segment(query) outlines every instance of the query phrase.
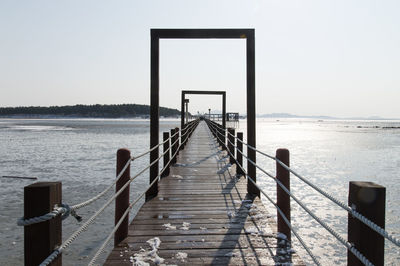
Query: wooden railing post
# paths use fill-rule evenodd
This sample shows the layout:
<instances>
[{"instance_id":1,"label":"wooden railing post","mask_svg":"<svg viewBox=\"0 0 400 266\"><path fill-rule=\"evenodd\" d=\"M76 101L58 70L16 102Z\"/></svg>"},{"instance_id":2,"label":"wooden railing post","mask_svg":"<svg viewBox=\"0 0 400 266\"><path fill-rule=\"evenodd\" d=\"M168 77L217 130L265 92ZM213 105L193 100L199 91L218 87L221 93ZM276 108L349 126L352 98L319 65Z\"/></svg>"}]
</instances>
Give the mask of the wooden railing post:
<instances>
[{"instance_id":1,"label":"wooden railing post","mask_svg":"<svg viewBox=\"0 0 400 266\"><path fill-rule=\"evenodd\" d=\"M172 157L171 162L173 164L177 163L176 162L176 156L175 154L176 150L176 144L174 144L176 140L176 136L174 136L176 131L175 130L177 129L172 129L170 130L171 134L171 159Z\"/></svg>"},{"instance_id":2,"label":"wooden railing post","mask_svg":"<svg viewBox=\"0 0 400 266\"><path fill-rule=\"evenodd\" d=\"M222 145L224 150L227 150L226 139L226 134L227 136L225 128L221 125L222 140L222 144L224 145Z\"/></svg>"},{"instance_id":3,"label":"wooden railing post","mask_svg":"<svg viewBox=\"0 0 400 266\"><path fill-rule=\"evenodd\" d=\"M235 129L233 128L228 128L228 144L227 142L228 149L230 153L229 156L230 160L229 160L231 165L233 165L235 162Z\"/></svg>"},{"instance_id":4,"label":"wooden railing post","mask_svg":"<svg viewBox=\"0 0 400 266\"><path fill-rule=\"evenodd\" d=\"M385 187L376 184L371 182L349 182L349 198L348 200L349 206L379 226L385 229L385 197L386 191ZM379 234L354 217L349 212L348 217L348 241L353 244L355 248L359 251L374 265L384 265L384 238ZM348 265L364 265L348 250L347 260Z\"/></svg>"},{"instance_id":5,"label":"wooden railing post","mask_svg":"<svg viewBox=\"0 0 400 266\"><path fill-rule=\"evenodd\" d=\"M26 226L24 228L24 253L25 265L38 265L44 261L56 248L56 247L61 245L62 235L62 231L61 216L59 215L53 219L43 222ZM48 213L54 210L54 207L61 204L62 194L62 187L61 182L38 182L25 187L24 188L24 219L34 218ZM58 256L50 265L62 265L62 257L60 253Z\"/></svg>"},{"instance_id":6,"label":"wooden railing post","mask_svg":"<svg viewBox=\"0 0 400 266\"><path fill-rule=\"evenodd\" d=\"M217 123L218 133L218 137L220 145L222 149L225 149L224 144L224 135L222 130L222 126L218 124Z\"/></svg>"},{"instance_id":7,"label":"wooden railing post","mask_svg":"<svg viewBox=\"0 0 400 266\"><path fill-rule=\"evenodd\" d=\"M240 141L243 141L243 133L241 132L237 132L237 139L238 137L237 145L237 149L238 151L236 153L237 161L236 174L239 176L244 175L244 173L242 169L243 165L243 154L242 156L243 148L243 143Z\"/></svg>"},{"instance_id":8,"label":"wooden railing post","mask_svg":"<svg viewBox=\"0 0 400 266\"><path fill-rule=\"evenodd\" d=\"M130 184L122 192L122 193L118 195L115 201L115 224L117 224L123 215L126 210L129 206L129 198ZM129 149L122 148L117 151L117 162L116 173L118 176L123 169L127 162L131 160L131 155ZM127 215L114 235L114 245L115 247L128 236L129 215ZM120 190L130 179L130 167L129 165L125 171L117 182L116 185L116 192Z\"/></svg>"},{"instance_id":9,"label":"wooden railing post","mask_svg":"<svg viewBox=\"0 0 400 266\"><path fill-rule=\"evenodd\" d=\"M291 219L290 204L290 197L277 183L277 205L282 211L290 224ZM287 170L276 161L276 177L286 188L286 189L290 191L290 174L288 170ZM285 222L279 212L277 212L278 222L278 232L285 234L290 244L291 241L291 230ZM276 152L276 158L282 162L289 167L290 165L289 154L289 150L285 149L278 149Z\"/></svg>"},{"instance_id":10,"label":"wooden railing post","mask_svg":"<svg viewBox=\"0 0 400 266\"><path fill-rule=\"evenodd\" d=\"M179 150L181 137L180 130L177 126L175 129L175 132L178 132L176 138L177 141L175 145L176 145L175 151L177 152L177 156L179 154Z\"/></svg>"},{"instance_id":11,"label":"wooden railing post","mask_svg":"<svg viewBox=\"0 0 400 266\"><path fill-rule=\"evenodd\" d=\"M190 123L186 123L185 125L184 123L184 126L181 131L180 142L181 143L180 150L183 150L184 149L185 141L186 134L187 128L189 124Z\"/></svg>"},{"instance_id":12,"label":"wooden railing post","mask_svg":"<svg viewBox=\"0 0 400 266\"><path fill-rule=\"evenodd\" d=\"M169 149L170 145L169 136L169 132L163 132L163 143L164 141L163 148L163 153L165 153L163 157L163 164L165 169L163 173L162 172L162 177L168 176L170 171L170 166L169 162L170 158L170 151Z\"/></svg>"}]
</instances>

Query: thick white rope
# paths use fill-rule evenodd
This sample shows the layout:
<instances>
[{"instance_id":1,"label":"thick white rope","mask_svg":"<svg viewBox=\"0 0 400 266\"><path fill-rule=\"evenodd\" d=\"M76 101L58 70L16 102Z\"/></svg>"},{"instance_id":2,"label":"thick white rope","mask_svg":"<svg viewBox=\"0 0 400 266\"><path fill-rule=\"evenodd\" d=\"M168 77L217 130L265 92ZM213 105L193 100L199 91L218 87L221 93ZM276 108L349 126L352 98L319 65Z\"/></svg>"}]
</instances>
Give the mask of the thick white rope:
<instances>
[{"instance_id":1,"label":"thick white rope","mask_svg":"<svg viewBox=\"0 0 400 266\"><path fill-rule=\"evenodd\" d=\"M148 154L153 151L157 148L159 147L170 140L170 139L174 137L178 134L179 134L180 130L179 130L173 135L172 135L166 140L156 145L149 150L137 156L136 156L132 158L136 159L140 158Z\"/></svg>"},{"instance_id":2,"label":"thick white rope","mask_svg":"<svg viewBox=\"0 0 400 266\"><path fill-rule=\"evenodd\" d=\"M72 206L71 209L72 212L77 210L88 205L92 203L103 196L104 195L115 185L125 172L131 163L133 161L147 154L153 150L161 145L162 145L167 142L179 132L177 132L172 136L167 139L161 143L155 146L151 149L148 151L137 156L133 156L130 158L132 159L127 162L114 181L104 190L96 196L86 201Z\"/></svg>"},{"instance_id":3,"label":"thick white rope","mask_svg":"<svg viewBox=\"0 0 400 266\"><path fill-rule=\"evenodd\" d=\"M26 226L30 225L47 221L52 219L58 216L58 215L62 215L62 217L63 221L66 217L67 218L70 213L70 208L69 206L65 204L61 204L61 206L55 205L54 210L49 213L37 217L27 218L29 219L19 218L16 225L21 226Z\"/></svg>"},{"instance_id":4,"label":"thick white rope","mask_svg":"<svg viewBox=\"0 0 400 266\"><path fill-rule=\"evenodd\" d=\"M290 172L311 187L319 193L327 198L343 209L350 213L353 216L373 230L400 248L400 240L395 237L391 235L384 229L373 222L343 202L339 200L330 194L326 192L313 183L302 176L286 165L281 161L275 157L267 154L261 151L239 139L228 131L228 134L232 136L251 149L270 159L274 160L280 164L284 168ZM233 144L236 148L238 147ZM229 139L227 140L231 143Z\"/></svg>"},{"instance_id":5,"label":"thick white rope","mask_svg":"<svg viewBox=\"0 0 400 266\"><path fill-rule=\"evenodd\" d=\"M168 149L160 156L149 165L138 173L122 186L118 192L112 197L93 215L79 228L65 241L63 242L61 246L52 252L39 266L47 266L65 249L83 232L87 230L88 226L92 224L94 221L117 196L121 194L124 189L135 179L147 170L153 165L161 159L165 153L169 151L169 150L179 139L179 138L172 144L171 144L169 149ZM151 184L150 187L159 179L155 178ZM174 155L175 156L179 150L178 148Z\"/></svg>"},{"instance_id":6,"label":"thick white rope","mask_svg":"<svg viewBox=\"0 0 400 266\"><path fill-rule=\"evenodd\" d=\"M324 191L297 173L282 162L278 158L274 158L281 166L293 174L311 187L318 192L348 212L363 223L383 237L387 239L400 248L400 241L393 236L389 234L386 230L376 224L358 212L354 209L348 206L344 203L334 197L330 194Z\"/></svg>"},{"instance_id":7,"label":"thick white rope","mask_svg":"<svg viewBox=\"0 0 400 266\"><path fill-rule=\"evenodd\" d=\"M365 265L372 266L374 265L361 253L350 243L333 230L333 229L320 219L289 191L280 181L254 163L254 162L241 152L238 150L248 161L254 165L268 176L274 179L282 189L298 203L302 208L322 226L330 233L336 238ZM251 181L264 195L266 195L264 191L258 187L254 181L251 177L247 175L247 179Z\"/></svg>"},{"instance_id":8,"label":"thick white rope","mask_svg":"<svg viewBox=\"0 0 400 266\"><path fill-rule=\"evenodd\" d=\"M136 203L142 198L149 189L153 186L156 181L158 181L161 176L161 175L165 170L169 164L172 160L172 158L171 158L164 168L160 171L159 175L154 179L148 187L136 200L131 203L130 204L123 214L120 219L106 239L96 253L88 265L94 265L94 264L98 258L104 251L107 245L111 239L122 223L122 222ZM178 150L177 150L173 156L172 157L173 157L177 154ZM168 148L167 151L169 150Z\"/></svg>"},{"instance_id":9,"label":"thick white rope","mask_svg":"<svg viewBox=\"0 0 400 266\"><path fill-rule=\"evenodd\" d=\"M275 180L276 183L291 197L313 218L332 235L340 242L349 250L364 264L369 266L373 265L367 258L356 249L355 250L354 246L347 241L341 236L331 228L331 227L321 220L309 209L295 196L277 179L269 173L267 172L256 164L250 159L242 153L243 156L247 158L248 161L254 165L268 176ZM247 178L251 179L250 177Z\"/></svg>"},{"instance_id":10,"label":"thick white rope","mask_svg":"<svg viewBox=\"0 0 400 266\"><path fill-rule=\"evenodd\" d=\"M158 179L159 180L162 174L166 169L171 162L173 157L175 157L178 152L179 149L177 149L166 165L163 167L159 174L148 187L137 199L130 204L123 214L120 219L106 239L96 253L88 265L90 266L95 265L95 263L99 257L104 251L107 245L111 239L122 223L122 222L129 213L133 207L145 194L154 184L157 180ZM190 126L190 132L193 132L194 128L194 124L191 128ZM169 151L172 145L171 146L165 151ZM185 140L185 142L188 138L188 134Z\"/></svg>"},{"instance_id":11,"label":"thick white rope","mask_svg":"<svg viewBox=\"0 0 400 266\"><path fill-rule=\"evenodd\" d=\"M248 180L252 181L252 182L273 205L278 211L284 220L286 224L289 228L294 234L299 241L300 243L309 255L316 265L321 265L317 258L315 256L311 251L297 232L291 225L284 213L282 211L272 199L255 183L248 175L246 171L242 166L238 164L238 163L235 157L236 164L240 167L247 179Z\"/></svg>"},{"instance_id":12,"label":"thick white rope","mask_svg":"<svg viewBox=\"0 0 400 266\"><path fill-rule=\"evenodd\" d=\"M60 247L53 251L53 253L48 256L40 265L43 266L49 265L58 255L59 254L65 249L83 232L87 230L88 226L92 224L97 217L104 211L106 207L108 207L115 198L119 196L126 187L135 179L143 173L159 160L162 157L159 157L159 158L155 160L148 166L142 170L133 177L121 187L119 191L118 191L94 214L80 227L65 241L64 241Z\"/></svg>"},{"instance_id":13,"label":"thick white rope","mask_svg":"<svg viewBox=\"0 0 400 266\"><path fill-rule=\"evenodd\" d=\"M125 172L130 165L131 163L134 159L131 159L127 161L125 165L116 178L107 188L96 196L83 202L72 206L71 209L76 211L76 210L86 206L92 203L103 196L104 195L116 184Z\"/></svg>"}]
</instances>

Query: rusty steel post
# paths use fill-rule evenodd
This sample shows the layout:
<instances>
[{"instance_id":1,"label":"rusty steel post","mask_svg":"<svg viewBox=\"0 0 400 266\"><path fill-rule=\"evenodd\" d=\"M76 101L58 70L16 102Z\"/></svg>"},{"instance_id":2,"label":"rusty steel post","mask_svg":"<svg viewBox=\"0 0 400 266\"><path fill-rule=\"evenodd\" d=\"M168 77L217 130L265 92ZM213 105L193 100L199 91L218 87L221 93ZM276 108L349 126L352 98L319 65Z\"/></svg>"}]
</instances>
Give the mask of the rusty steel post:
<instances>
[{"instance_id":1,"label":"rusty steel post","mask_svg":"<svg viewBox=\"0 0 400 266\"><path fill-rule=\"evenodd\" d=\"M118 195L115 201L115 225L117 224L129 206L129 199L130 185L128 185L123 191L122 193ZM114 235L114 245L115 247L123 240L128 236L129 215L127 215L122 222L117 230ZM117 176L120 174L127 162L131 160L130 150L122 148L117 151L117 163L116 172ZM130 180L130 167L129 165L125 171L117 182L116 185L116 193Z\"/></svg>"},{"instance_id":2,"label":"rusty steel post","mask_svg":"<svg viewBox=\"0 0 400 266\"><path fill-rule=\"evenodd\" d=\"M277 183L277 205L282 211L290 224L291 218L290 201L290 197ZM288 170L287 170L276 161L276 177L286 188L286 189L290 191L290 174ZM278 232L282 233L286 235L289 242L291 242L291 231L279 212L277 212L278 222ZM289 150L285 149L278 149L276 152L276 158L282 162L289 167L290 165L289 154Z\"/></svg>"}]
</instances>

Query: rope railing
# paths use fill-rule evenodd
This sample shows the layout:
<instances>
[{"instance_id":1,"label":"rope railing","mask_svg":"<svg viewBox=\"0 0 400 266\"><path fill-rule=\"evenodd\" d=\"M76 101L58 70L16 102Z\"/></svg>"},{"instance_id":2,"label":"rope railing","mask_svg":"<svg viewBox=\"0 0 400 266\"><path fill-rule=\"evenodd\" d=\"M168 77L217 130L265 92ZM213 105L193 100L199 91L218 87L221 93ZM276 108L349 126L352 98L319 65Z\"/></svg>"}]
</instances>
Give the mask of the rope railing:
<instances>
[{"instance_id":1,"label":"rope railing","mask_svg":"<svg viewBox=\"0 0 400 266\"><path fill-rule=\"evenodd\" d=\"M150 184L145 191L140 194L138 198L131 203L129 205L114 228L103 243L92 259L89 263L88 265L93 266L96 261L101 254L105 249L107 245L112 238L114 234L118 229L122 223L122 222L126 217L135 204L138 202L155 183L158 179L159 180L163 172L164 172L174 156L176 156L179 150L177 149L171 158L165 166L160 171L158 175ZM172 146L172 144L164 153L164 154L170 150ZM185 141L188 138L186 137Z\"/></svg>"},{"instance_id":2,"label":"rope railing","mask_svg":"<svg viewBox=\"0 0 400 266\"><path fill-rule=\"evenodd\" d=\"M269 155L261 151L241 140L235 136L225 129L221 129L226 132L237 140L251 149L266 157L276 161L278 163L284 168L297 177L316 191L340 207L345 210L364 224L400 248L400 240L395 237L391 235L384 229L373 222L358 212L354 209L323 190L296 172L274 156ZM257 167L259 167L255 164L249 159L247 160ZM222 135L218 130L216 130L217 134ZM242 153L241 153L244 157L249 158ZM228 138L229 143L231 143ZM235 148L237 147L233 144Z\"/></svg>"},{"instance_id":3,"label":"rope railing","mask_svg":"<svg viewBox=\"0 0 400 266\"><path fill-rule=\"evenodd\" d=\"M176 132L175 133L175 134L170 136L168 139L156 145L147 151L137 156L136 156L132 158L136 159L140 158L150 153L155 150L155 149L159 147L170 140L170 139L174 137L178 134L179 134L180 131L183 131L181 130Z\"/></svg>"},{"instance_id":4,"label":"rope railing","mask_svg":"<svg viewBox=\"0 0 400 266\"><path fill-rule=\"evenodd\" d=\"M30 225L47 221L53 219L59 215L61 215L61 216L63 220L67 218L69 214L70 210L70 206L63 204L60 205L62 206L55 206L53 211L50 212L46 214L36 217L26 219L22 218L18 218L17 225L20 226L26 226Z\"/></svg>"},{"instance_id":5,"label":"rope railing","mask_svg":"<svg viewBox=\"0 0 400 266\"><path fill-rule=\"evenodd\" d=\"M308 208L295 196L275 177L271 174L266 171L255 163L242 152L238 148L237 151L241 153L243 157L244 157L252 164L261 171L271 178L292 198L315 220L332 235L360 260L363 264L368 265L373 265L368 259L355 248L352 244L347 241L336 232L328 225L320 219ZM269 199L265 192L257 185L251 177L247 175L247 174L241 166L242 171L246 173L247 180L250 180L260 191L265 196ZM227 141L233 145L237 148L228 138ZM278 211L283 217L282 211L278 210ZM229 150L227 150L230 155L233 156ZM288 223L288 227L292 230L290 225ZM287 220L286 216L283 220ZM286 168L290 168L287 165ZM312 258L313 256L309 253ZM277 207L274 202L275 207ZM368 220L365 216L364 218ZM218 130L217 131L218 134Z\"/></svg>"},{"instance_id":6,"label":"rope railing","mask_svg":"<svg viewBox=\"0 0 400 266\"><path fill-rule=\"evenodd\" d=\"M54 250L39 266L44 266L48 265L60 254L70 245L71 245L76 238L89 227L102 212L121 194L130 184L134 180L162 158L168 152L169 152L173 145L180 141L178 137L173 144L167 149L156 159L134 176L129 179L112 197L108 199L106 203L94 214L81 226L75 231L71 235L68 239L61 244L61 246ZM165 171L167 164L160 172L158 176L153 180L149 186L133 203L129 205L128 209L124 212L123 217L119 221L116 227L111 234L114 234L122 222L122 221L133 207L145 194L160 178L161 174ZM128 161L118 176L121 177L123 172L125 172L132 159ZM191 126L191 130L195 129L194 128L194 122ZM178 148L172 158L178 153L179 149ZM98 257L100 254L95 253ZM187 134L185 141L188 137ZM165 140L161 145L166 142ZM175 134L169 138L175 136ZM107 238L109 242L109 238L107 237Z\"/></svg>"},{"instance_id":7,"label":"rope railing","mask_svg":"<svg viewBox=\"0 0 400 266\"><path fill-rule=\"evenodd\" d=\"M50 220L54 218L59 215L62 215L63 220L67 218L70 214L75 217L79 222L83 219L75 212L79 209L87 206L99 199L112 189L113 187L119 180L129 166L130 166L131 162L149 153L158 147L169 141L179 133L179 130L173 135L166 140L155 146L149 150L137 156L132 156L131 158L125 165L114 181L105 189L99 193L95 196L81 203L70 206L67 204L61 204L61 206L55 206L53 211L49 213L40 216L27 219L19 218L16 224L20 226L25 226L34 224L39 223Z\"/></svg>"},{"instance_id":8,"label":"rope railing","mask_svg":"<svg viewBox=\"0 0 400 266\"><path fill-rule=\"evenodd\" d=\"M240 167L246 178L248 180L250 179L253 183L261 192L268 200L278 211L284 220L286 224L289 228L294 234L301 244L306 251L312 259L315 264L317 265L321 265L318 260L305 243L304 241L294 228L291 225L291 224L284 213L283 212L271 198L253 181L248 175L246 170L239 163L238 165L237 161L235 157L236 164Z\"/></svg>"}]
</instances>

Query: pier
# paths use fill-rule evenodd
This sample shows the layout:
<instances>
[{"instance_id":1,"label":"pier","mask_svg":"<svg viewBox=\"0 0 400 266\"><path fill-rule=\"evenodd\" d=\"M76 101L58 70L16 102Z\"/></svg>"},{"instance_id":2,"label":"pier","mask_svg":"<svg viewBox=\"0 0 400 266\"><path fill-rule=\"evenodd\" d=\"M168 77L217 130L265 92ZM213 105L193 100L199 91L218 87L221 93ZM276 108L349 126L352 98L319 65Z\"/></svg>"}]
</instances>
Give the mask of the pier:
<instances>
[{"instance_id":1,"label":"pier","mask_svg":"<svg viewBox=\"0 0 400 266\"><path fill-rule=\"evenodd\" d=\"M385 230L385 198L386 188L371 182L350 182L348 202L342 202L291 168L289 150L277 148L275 156L268 154L256 148L254 29L156 29L151 31L151 87L150 150L137 152L122 148L117 153L116 177L105 190L83 202L70 206L62 201L61 182L38 182L24 188L24 216L17 221L19 225L24 226L25 256L25 265L62 265L62 253L85 231L108 206L115 204L115 227L109 232L105 232L105 239L89 263L94 266L113 239L115 246L105 261L105 265L160 264L186 265L190 264L201 265L304 265L304 261L293 248L292 242L296 240L314 265L323 265L291 223L291 204L295 203L336 241L346 248L348 265L384 265L384 251L385 241L399 249L400 241ZM243 139L243 133L226 127L226 91L182 91L181 106L181 126L162 133L161 142L159 126L159 41L163 38L215 38L246 39L247 99L247 137ZM293 176L318 193L321 198L329 200L339 209L348 213L347 238L333 230L330 224L337 222L324 220L296 196L303 191L291 191L290 180ZM188 109L185 94L214 94L222 96L222 120L218 123L209 119L209 114L191 121L184 114ZM138 197L130 201L130 184L139 176L149 171L149 185ZM112 190L116 191L92 216L83 220L76 212L109 194ZM74 216L81 224L65 241L61 238L62 220ZM264 191L257 182L257 173L263 173L263 177L272 179L276 184L276 199ZM129 172L131 166L140 157L148 157L150 163L133 176ZM274 172L256 163L257 155L275 162L276 167ZM129 214L133 207L144 197L145 202L129 224ZM276 209L276 220L264 207L263 202L267 202Z\"/></svg>"},{"instance_id":2,"label":"pier","mask_svg":"<svg viewBox=\"0 0 400 266\"><path fill-rule=\"evenodd\" d=\"M158 186L159 191L157 196L146 202L141 208L130 225L127 237L116 246L107 259L105 265L131 265L130 258L139 253L142 247L147 253L153 249L147 241L156 238L160 238L160 244L157 250L158 256L164 259L164 264L247 265L273 265L277 262L291 262L295 265L303 265L298 256L289 254L285 240L277 238L277 230L276 223L267 212L258 197L254 197L247 193L247 183L245 177L236 175L236 167L229 164L229 157L216 142L207 124L203 120L194 131L192 136L177 157L177 163L171 166L169 175L161 179Z\"/></svg>"}]
</instances>

